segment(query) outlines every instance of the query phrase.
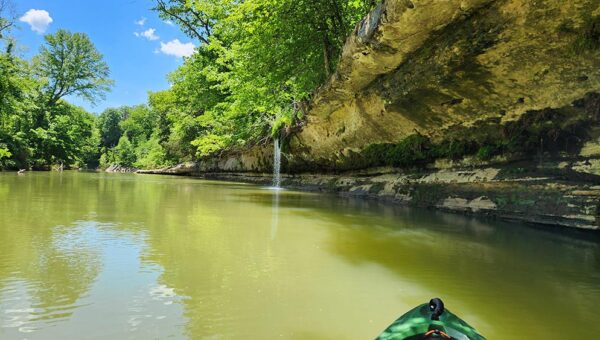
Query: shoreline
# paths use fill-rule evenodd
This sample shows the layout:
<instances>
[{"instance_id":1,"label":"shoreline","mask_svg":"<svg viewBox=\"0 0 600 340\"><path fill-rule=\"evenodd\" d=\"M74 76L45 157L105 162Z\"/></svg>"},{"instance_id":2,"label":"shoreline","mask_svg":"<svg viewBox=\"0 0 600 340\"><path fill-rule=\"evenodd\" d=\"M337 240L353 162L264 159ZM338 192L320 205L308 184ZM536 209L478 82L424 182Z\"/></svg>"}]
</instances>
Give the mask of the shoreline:
<instances>
[{"instance_id":1,"label":"shoreline","mask_svg":"<svg viewBox=\"0 0 600 340\"><path fill-rule=\"evenodd\" d=\"M529 168L514 165L494 166L466 169L442 169L412 172L384 169L371 172L352 172L336 174L303 173L299 174L282 174L281 178L283 187L301 191L331 193L344 197L375 200L400 206L425 208L466 215L479 216L507 221L515 221L544 226L596 231L600 230L600 183L597 178L581 178L556 164L546 165L546 169L539 169L529 164ZM135 173L142 174L172 175L269 185L272 180L272 174L263 172L220 171L205 171L195 163L185 163L170 168L153 170L140 170Z\"/></svg>"}]
</instances>

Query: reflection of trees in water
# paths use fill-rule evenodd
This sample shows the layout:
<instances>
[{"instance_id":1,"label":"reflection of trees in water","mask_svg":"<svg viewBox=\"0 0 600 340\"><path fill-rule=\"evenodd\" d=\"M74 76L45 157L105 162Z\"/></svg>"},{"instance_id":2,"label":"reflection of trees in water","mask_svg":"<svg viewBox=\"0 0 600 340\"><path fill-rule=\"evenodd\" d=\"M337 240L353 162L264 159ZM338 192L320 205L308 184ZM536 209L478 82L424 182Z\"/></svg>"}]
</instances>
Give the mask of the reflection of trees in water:
<instances>
[{"instance_id":1,"label":"reflection of trees in water","mask_svg":"<svg viewBox=\"0 0 600 340\"><path fill-rule=\"evenodd\" d=\"M493 322L499 320L511 325L512 330L530 329L541 334L555 333L563 329L571 329L574 322L591 317L588 311L600 302L599 274L600 247L598 241L567 232L541 230L522 225L490 222L432 211L401 208L369 201L337 198L284 191L277 199L267 190L240 190L224 193L219 190L178 190L175 194L182 205L169 212L162 211L161 225L151 222L150 244L156 253L148 258L161 264L165 269L164 280L181 294L194 297L186 301L187 315L194 320L188 325L190 334L208 334L219 326L203 323L201 316L208 320L221 320L225 323L231 318L218 306L245 305L250 302L223 291L246 291L239 286L252 283L234 282L241 277L255 278L256 287L260 286L261 273L253 273L251 268L239 268L243 273L228 272L226 268L235 268L236 254L255 254L257 262L268 258L267 252L271 247L265 234L248 240L248 233L240 232L240 239L231 239L222 228L242 228L253 223L248 220L272 210L274 205L290 214L328 226L330 251L354 264L375 263L383 266L403 278L437 295L449 296L457 312L469 314L483 325L483 330L514 337L509 328L495 330ZM225 203L241 202L240 211L228 212L221 210ZM409 304L419 304L430 296L408 296ZM179 247L173 249L169 244L179 238ZM264 268L265 263L257 263L256 268ZM220 259L213 263L205 258ZM481 304L490 301L488 307Z\"/></svg>"},{"instance_id":2,"label":"reflection of trees in water","mask_svg":"<svg viewBox=\"0 0 600 340\"><path fill-rule=\"evenodd\" d=\"M314 278L303 274L315 270L321 275L315 265L319 260L320 252L305 248L306 242L295 242L295 238L303 235L303 230L299 228L290 233L285 224L290 222L283 216L277 220L277 197L270 191L244 186L218 184L214 186L202 182L177 178L168 184L142 185L134 190L141 190L135 195L144 195L144 199L130 203L133 210L148 212L143 222L147 231L145 242L149 244L143 260L160 265L164 270L159 280L161 284L173 288L176 294L183 297L181 302L185 309L187 335L197 337L219 335L225 338L250 336L269 338L276 334L288 334L293 329L302 329L298 317L315 321L315 306L305 303L318 289ZM273 241L274 223L280 227L276 237ZM336 333L328 324L325 334ZM326 288L317 294L329 294ZM283 197L294 193L280 192ZM322 327L311 324L311 329ZM259 201L264 201L264 205L254 203ZM326 317L337 318L332 313ZM348 321L340 320L343 325Z\"/></svg>"},{"instance_id":3,"label":"reflection of trees in water","mask_svg":"<svg viewBox=\"0 0 600 340\"><path fill-rule=\"evenodd\" d=\"M160 209L150 215L145 223L148 231L149 248L144 260L162 265L164 271L160 279L167 286L174 287L177 294L184 297L185 315L190 321L186 324L188 336L219 335L225 338L242 335L247 331L233 325L242 316L255 314L254 310L261 310L267 302L259 299L261 289L270 290L262 285L280 262L272 248L270 219L265 218L266 211L258 211L251 206L241 205L230 211L232 199L231 192L217 188L200 188L198 182L181 182L166 186L153 186L154 193L145 197L153 197ZM241 292L254 291L256 295L246 296ZM254 254L249 261L248 254ZM262 228L255 227L263 223ZM223 334L225 328L229 333ZM239 234L239 238L231 237Z\"/></svg>"},{"instance_id":4,"label":"reflection of trees in water","mask_svg":"<svg viewBox=\"0 0 600 340\"><path fill-rule=\"evenodd\" d=\"M271 240L274 241L276 237L279 225L279 202L280 190L277 188L273 190L269 190L271 191L273 196L271 212L272 217L271 218Z\"/></svg>"},{"instance_id":5,"label":"reflection of trees in water","mask_svg":"<svg viewBox=\"0 0 600 340\"><path fill-rule=\"evenodd\" d=\"M11 279L24 280L40 316L61 317L60 306L73 306L89 289L102 267L96 249L89 241L85 219L110 224L110 228L142 237L146 245L143 261L155 263L164 268L160 283L175 290L185 308L188 335L213 335L226 329L232 332L221 336L231 337L248 331L237 327L258 320L260 324L273 324L272 328L256 330L252 333L267 337L280 329L292 328L283 316L291 307L276 303L290 299L290 293L296 290L299 298L319 284L295 273L311 272L323 254L305 248L304 225L286 226L293 220L318 226L318 235L324 237L327 252L351 266L377 264L405 282L413 283L424 291L449 299L450 308L482 330L511 337L510 331L528 329L542 335L573 328L574 320L595 330L589 313L600 301L600 242L586 234L552 232L504 223L490 223L454 215L389 206L370 201L334 198L328 196L282 191L277 198L269 191L243 185L212 184L185 178L66 173L62 175L31 174L0 181L0 238L3 242L0 258L0 291L6 292ZM405 288L406 296L391 296L390 300L401 299L404 305L413 305L431 297L418 296L414 289ZM274 221L278 228L276 240L272 238ZM299 315L309 315L312 310L293 311ZM318 337L320 333L311 331L307 336ZM332 287L324 283L324 295ZM504 329L494 328L494 323L505 325ZM72 313L67 308L63 318Z\"/></svg>"},{"instance_id":6,"label":"reflection of trees in water","mask_svg":"<svg viewBox=\"0 0 600 340\"><path fill-rule=\"evenodd\" d=\"M0 294L6 301L0 301L3 305L11 303L6 296L12 294L26 294L26 296L15 296L27 300L28 308L20 313L28 313L24 321L48 321L70 316L76 303L88 290L100 270L101 264L98 258L98 251L83 240L86 229L79 220L85 217L85 210L95 204L95 195L85 195L80 186L84 184L79 181L68 181L58 176L43 175L11 177L6 173L2 179L0 190L0 240L2 240L2 252L0 256ZM6 317L13 317L7 313Z\"/></svg>"},{"instance_id":7,"label":"reflection of trees in water","mask_svg":"<svg viewBox=\"0 0 600 340\"><path fill-rule=\"evenodd\" d=\"M177 295L195 297L184 301L187 317L194 321L188 324L189 334L211 334L212 325L207 320L226 320L233 316L214 307L222 305L237 305L242 296L226 293L246 284L260 285L261 279L277 261L269 247L270 225L265 224L263 234L251 242L233 239L223 234L222 225L243 229L253 217L252 209L224 212L220 201L231 199L218 190L199 189L199 181L189 179L145 176L141 177L115 175L66 173L62 175L36 173L0 182L0 199L4 204L0 208L0 237L4 244L0 258L0 290L6 290L1 286L10 284L27 287L27 298L35 308L23 310L35 313L26 318L48 321L52 318L65 318L70 316L76 303L87 292L99 273L102 264L93 240L89 243L85 219L97 222L92 228L103 228L97 223L106 223L113 230L121 230L144 238L148 245L143 260L159 264L166 269L161 279L170 287L175 287ZM235 267L244 254L262 254L244 268ZM249 279L245 282L238 282L240 275ZM218 257L218 261L198 261ZM205 187L211 183L201 182Z\"/></svg>"}]
</instances>

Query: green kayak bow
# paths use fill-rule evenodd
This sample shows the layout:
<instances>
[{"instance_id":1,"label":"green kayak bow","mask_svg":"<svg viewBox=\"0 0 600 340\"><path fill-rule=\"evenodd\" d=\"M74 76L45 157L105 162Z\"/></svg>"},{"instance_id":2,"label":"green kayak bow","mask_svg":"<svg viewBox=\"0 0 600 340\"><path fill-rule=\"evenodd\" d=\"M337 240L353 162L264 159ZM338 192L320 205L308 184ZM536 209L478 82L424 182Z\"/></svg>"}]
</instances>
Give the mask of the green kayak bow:
<instances>
[{"instance_id":1,"label":"green kayak bow","mask_svg":"<svg viewBox=\"0 0 600 340\"><path fill-rule=\"evenodd\" d=\"M481 335L472 327L449 311L444 309L444 303L438 298L434 298L427 304L420 305L403 315L385 330L376 340L398 340L437 339L441 340L446 339L469 340L484 340L485 338Z\"/></svg>"}]
</instances>

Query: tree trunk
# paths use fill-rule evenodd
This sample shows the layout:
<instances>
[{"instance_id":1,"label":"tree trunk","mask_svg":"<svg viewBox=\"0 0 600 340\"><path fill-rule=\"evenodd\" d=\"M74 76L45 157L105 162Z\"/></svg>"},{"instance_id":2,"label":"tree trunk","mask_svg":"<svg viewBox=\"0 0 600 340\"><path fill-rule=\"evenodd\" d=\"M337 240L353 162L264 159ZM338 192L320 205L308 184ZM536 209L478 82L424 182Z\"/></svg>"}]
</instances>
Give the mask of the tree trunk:
<instances>
[{"instance_id":1,"label":"tree trunk","mask_svg":"<svg viewBox=\"0 0 600 340\"><path fill-rule=\"evenodd\" d=\"M324 62L325 74L327 78L329 78L331 74L330 49L330 43L326 33L324 30L323 35L323 52Z\"/></svg>"}]
</instances>

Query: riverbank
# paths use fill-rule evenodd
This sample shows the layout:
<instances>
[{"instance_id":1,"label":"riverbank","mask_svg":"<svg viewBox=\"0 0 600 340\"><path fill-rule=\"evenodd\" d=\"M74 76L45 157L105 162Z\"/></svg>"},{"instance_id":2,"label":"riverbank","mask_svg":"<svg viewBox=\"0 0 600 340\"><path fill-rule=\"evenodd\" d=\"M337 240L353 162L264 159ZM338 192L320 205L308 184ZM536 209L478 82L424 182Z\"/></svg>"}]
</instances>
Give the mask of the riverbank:
<instances>
[{"instance_id":1,"label":"riverbank","mask_svg":"<svg viewBox=\"0 0 600 340\"><path fill-rule=\"evenodd\" d=\"M577 170L585 166L585 162L548 162L543 163L519 162L495 166L451 168L410 171L388 168L380 168L334 174L303 173L282 175L282 185L287 188L309 191L328 192L346 196L369 199L375 199L400 205L433 209L463 214L474 215L513 221L600 231L600 179L596 175ZM268 173L231 171L208 171L197 163L185 163L174 167L156 170L139 170L139 174L165 174L265 184L271 184L272 175Z\"/></svg>"}]
</instances>

